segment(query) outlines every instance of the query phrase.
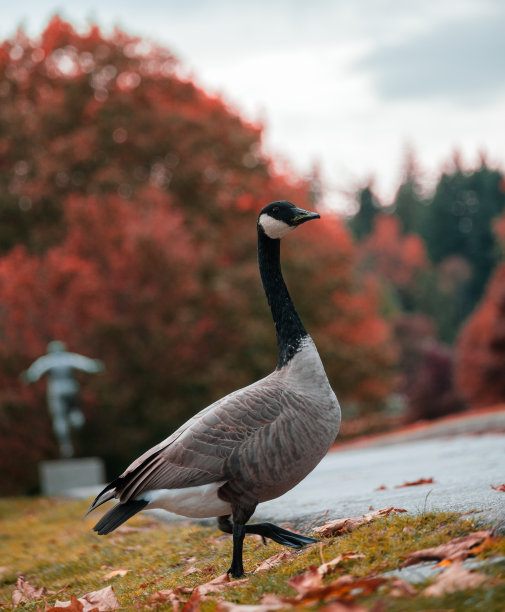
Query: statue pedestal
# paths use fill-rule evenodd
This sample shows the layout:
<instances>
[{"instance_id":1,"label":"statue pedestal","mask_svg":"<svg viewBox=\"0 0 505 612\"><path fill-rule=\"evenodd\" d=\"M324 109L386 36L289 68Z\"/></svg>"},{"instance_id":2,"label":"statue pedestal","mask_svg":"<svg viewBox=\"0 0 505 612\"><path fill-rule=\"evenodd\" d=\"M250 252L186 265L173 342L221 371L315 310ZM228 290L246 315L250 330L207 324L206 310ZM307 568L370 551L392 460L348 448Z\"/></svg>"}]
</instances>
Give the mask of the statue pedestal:
<instances>
[{"instance_id":1,"label":"statue pedestal","mask_svg":"<svg viewBox=\"0 0 505 612\"><path fill-rule=\"evenodd\" d=\"M89 496L93 495L93 487L97 488L105 483L105 470L103 461L99 458L95 457L87 458L65 459L49 461L44 461L39 464L39 478L41 491L43 495L72 494L72 490L90 488Z\"/></svg>"}]
</instances>

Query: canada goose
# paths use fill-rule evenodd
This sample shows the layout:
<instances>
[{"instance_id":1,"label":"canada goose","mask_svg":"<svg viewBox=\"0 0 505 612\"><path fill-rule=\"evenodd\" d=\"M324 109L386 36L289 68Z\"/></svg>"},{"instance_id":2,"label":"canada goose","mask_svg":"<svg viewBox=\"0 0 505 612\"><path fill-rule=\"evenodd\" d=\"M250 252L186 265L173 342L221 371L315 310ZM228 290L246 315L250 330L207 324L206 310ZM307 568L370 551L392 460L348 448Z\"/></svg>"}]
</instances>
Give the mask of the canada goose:
<instances>
[{"instance_id":1,"label":"canada goose","mask_svg":"<svg viewBox=\"0 0 505 612\"><path fill-rule=\"evenodd\" d=\"M274 372L253 384L229 394L201 411L165 440L142 455L100 493L90 507L89 512L114 497L120 502L103 516L93 528L101 535L111 532L142 509L161 508L184 516L198 518L218 517L218 528L233 535L232 562L228 572L234 578L243 575L242 551L245 533L253 533L297 549L316 540L284 529L270 523L247 524L259 503L278 497L299 483L321 460L335 440L340 424L340 406L327 378L315 345L305 329L290 297L282 276L280 264L280 239L298 226L312 219L319 218L319 214L303 210L286 201L278 201L263 207L257 221L259 270L276 329L278 346L278 364Z\"/></svg>"}]
</instances>

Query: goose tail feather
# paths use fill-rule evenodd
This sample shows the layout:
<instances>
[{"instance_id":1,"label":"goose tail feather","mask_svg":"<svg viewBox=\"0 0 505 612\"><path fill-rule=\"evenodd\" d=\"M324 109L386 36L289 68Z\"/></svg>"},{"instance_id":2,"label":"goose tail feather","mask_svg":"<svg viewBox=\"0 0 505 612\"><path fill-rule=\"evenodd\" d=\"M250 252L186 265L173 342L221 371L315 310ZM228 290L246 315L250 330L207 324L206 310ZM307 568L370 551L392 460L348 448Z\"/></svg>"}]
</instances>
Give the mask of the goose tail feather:
<instances>
[{"instance_id":1,"label":"goose tail feather","mask_svg":"<svg viewBox=\"0 0 505 612\"><path fill-rule=\"evenodd\" d=\"M108 485L101 491L92 503L86 513L86 516L102 504L109 500L114 498L116 495L116 491L115 482Z\"/></svg>"},{"instance_id":2,"label":"goose tail feather","mask_svg":"<svg viewBox=\"0 0 505 612\"><path fill-rule=\"evenodd\" d=\"M130 500L124 503L119 503L106 513L96 524L92 529L100 535L105 535L113 531L122 524L134 515L139 512L149 503L148 501L139 499L140 500Z\"/></svg>"}]
</instances>

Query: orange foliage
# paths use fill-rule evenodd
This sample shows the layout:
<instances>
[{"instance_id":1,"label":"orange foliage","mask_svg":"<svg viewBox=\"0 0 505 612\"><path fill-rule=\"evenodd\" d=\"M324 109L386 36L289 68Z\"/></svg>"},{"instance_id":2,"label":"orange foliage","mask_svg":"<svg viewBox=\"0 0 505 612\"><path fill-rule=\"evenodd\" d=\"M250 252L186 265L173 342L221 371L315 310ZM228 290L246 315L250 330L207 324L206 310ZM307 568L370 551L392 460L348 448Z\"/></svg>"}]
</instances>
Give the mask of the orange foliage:
<instances>
[{"instance_id":1,"label":"orange foliage","mask_svg":"<svg viewBox=\"0 0 505 612\"><path fill-rule=\"evenodd\" d=\"M417 234L402 235L399 218L394 215L379 214L375 217L373 231L363 244L363 255L367 262L367 267L395 286L401 288L408 288L415 280L418 273L427 268L427 261L425 248L421 238Z\"/></svg>"},{"instance_id":2,"label":"orange foliage","mask_svg":"<svg viewBox=\"0 0 505 612\"><path fill-rule=\"evenodd\" d=\"M79 453L103 455L112 471L121 471L125 464L210 401L271 371L275 364L275 335L258 274L256 258L256 214L267 202L284 198L310 208L308 185L292 176L275 174L271 160L261 151L261 127L245 122L220 100L176 76L177 64L170 52L117 31L107 39L96 26L81 35L57 16L50 21L39 42L30 41L22 32L0 45L0 435L1 491L14 493L34 488L35 461L57 454L43 397L44 382L25 388L18 374L44 352L48 340L63 339L70 349L105 361L105 374L85 380L82 401L88 422L75 441ZM388 348L388 325L377 315L378 297L373 282L362 285L355 278L356 252L342 223L329 214L283 243L286 280L309 331L315 337L339 399L379 404L390 390L392 354ZM122 445L109 445L112 434ZM11 459L22 454L24 463Z\"/></svg>"},{"instance_id":3,"label":"orange foliage","mask_svg":"<svg viewBox=\"0 0 505 612\"><path fill-rule=\"evenodd\" d=\"M495 270L482 301L469 319L462 332L458 344L456 371L456 379L463 393L472 405L476 407L483 407L505 402L505 264L501 263Z\"/></svg>"}]
</instances>

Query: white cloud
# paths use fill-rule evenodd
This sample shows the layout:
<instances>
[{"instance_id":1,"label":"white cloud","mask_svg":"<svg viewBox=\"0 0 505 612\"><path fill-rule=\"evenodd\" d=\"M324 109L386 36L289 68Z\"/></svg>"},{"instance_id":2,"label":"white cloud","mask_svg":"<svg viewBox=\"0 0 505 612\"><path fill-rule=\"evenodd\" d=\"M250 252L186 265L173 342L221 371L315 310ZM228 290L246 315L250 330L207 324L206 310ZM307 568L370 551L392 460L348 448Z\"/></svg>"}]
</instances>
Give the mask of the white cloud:
<instances>
[{"instance_id":1,"label":"white cloud","mask_svg":"<svg viewBox=\"0 0 505 612\"><path fill-rule=\"evenodd\" d=\"M391 197L399 177L406 145L410 143L429 178L458 146L468 159L474 159L483 148L499 163L505 135L502 109L504 100L499 85L503 81L503 39L498 22L503 13L503 0L441 0L437 2L390 0L363 0L345 3L328 0L258 0L253 4L229 0L155 1L111 0L105 3L94 0L66 0L62 16L82 26L88 17L108 29L115 25L168 46L182 61L183 69L211 92L217 92L250 119L266 120L265 142L270 150L290 160L299 172L307 172L315 160L320 162L334 199L345 202L340 193L375 174L377 185L385 200ZM23 19L30 33L39 33L58 5L42 0L26 0L22 3L8 3L2 10L0 36L9 36ZM468 71L470 60L495 44L499 63L490 62L486 73L482 59L473 72ZM459 59L440 58L446 36L458 42ZM453 74L446 82L442 76L453 68Z\"/></svg>"}]
</instances>

